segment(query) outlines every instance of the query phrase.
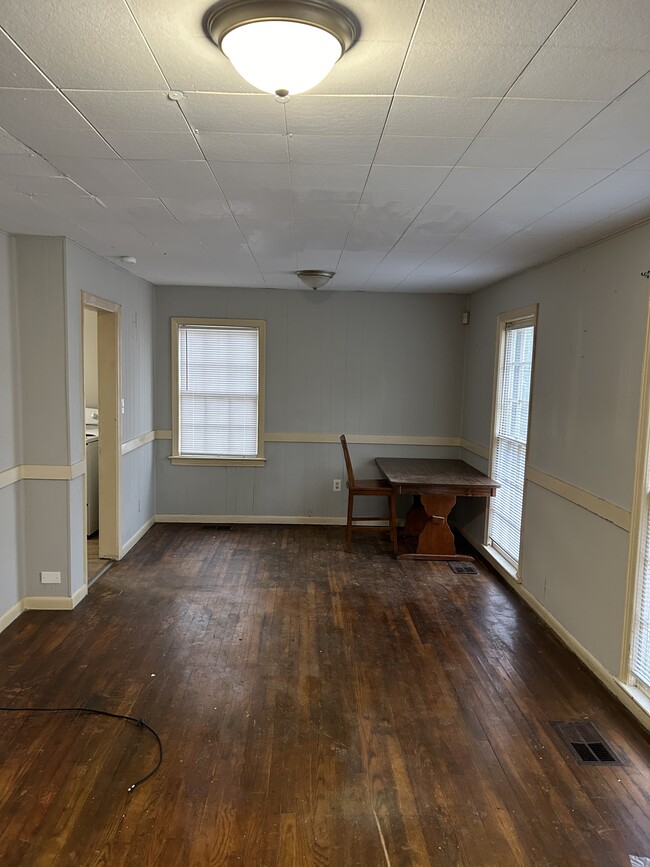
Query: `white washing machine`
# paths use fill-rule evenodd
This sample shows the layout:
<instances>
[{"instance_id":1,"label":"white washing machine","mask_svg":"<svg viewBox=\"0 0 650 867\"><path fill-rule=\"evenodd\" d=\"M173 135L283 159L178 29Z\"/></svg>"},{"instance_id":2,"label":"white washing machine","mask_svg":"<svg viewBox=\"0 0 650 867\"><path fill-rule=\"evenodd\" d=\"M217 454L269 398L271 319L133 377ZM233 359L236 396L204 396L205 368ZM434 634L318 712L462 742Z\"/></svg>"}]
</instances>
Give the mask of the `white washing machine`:
<instances>
[{"instance_id":1,"label":"white washing machine","mask_svg":"<svg viewBox=\"0 0 650 867\"><path fill-rule=\"evenodd\" d=\"M85 408L86 467L87 517L87 536L93 535L99 528L99 492L98 469L98 445L99 423L99 412L97 408Z\"/></svg>"}]
</instances>

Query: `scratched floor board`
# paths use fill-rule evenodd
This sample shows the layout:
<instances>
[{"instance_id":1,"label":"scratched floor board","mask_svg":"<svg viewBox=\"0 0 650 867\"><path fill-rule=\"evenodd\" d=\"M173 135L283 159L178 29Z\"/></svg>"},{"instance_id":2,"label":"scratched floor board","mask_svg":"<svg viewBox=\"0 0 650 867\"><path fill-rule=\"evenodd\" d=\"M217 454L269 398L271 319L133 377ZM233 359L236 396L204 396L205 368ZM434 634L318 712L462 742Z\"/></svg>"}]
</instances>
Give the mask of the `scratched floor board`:
<instances>
[{"instance_id":1,"label":"scratched floor board","mask_svg":"<svg viewBox=\"0 0 650 867\"><path fill-rule=\"evenodd\" d=\"M72 612L26 612L0 635L0 704L31 707L85 705L142 718L158 729L166 754L159 773L130 795L126 788L151 768L157 756L154 739L137 725L84 715L0 715L0 863L5 867L450 867L629 867L631 854L650 857L650 744L647 736L527 607L481 562L478 576L455 576L446 564L393 560L382 536L361 536L346 554L341 528L233 526L232 530L159 524L92 586L88 598ZM624 760L622 766L594 768L575 763L548 721L589 717Z\"/></svg>"}]
</instances>

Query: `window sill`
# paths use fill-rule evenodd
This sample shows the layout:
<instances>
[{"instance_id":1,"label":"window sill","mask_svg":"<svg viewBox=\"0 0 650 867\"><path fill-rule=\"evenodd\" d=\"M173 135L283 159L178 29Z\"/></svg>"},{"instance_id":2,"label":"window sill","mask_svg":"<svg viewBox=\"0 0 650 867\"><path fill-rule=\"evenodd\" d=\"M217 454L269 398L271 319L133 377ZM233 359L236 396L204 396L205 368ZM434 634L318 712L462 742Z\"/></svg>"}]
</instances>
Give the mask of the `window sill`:
<instances>
[{"instance_id":1,"label":"window sill","mask_svg":"<svg viewBox=\"0 0 650 867\"><path fill-rule=\"evenodd\" d=\"M173 465L190 466L227 466L250 467L264 467L266 463L265 457L245 458L225 458L171 455L169 459Z\"/></svg>"},{"instance_id":2,"label":"window sill","mask_svg":"<svg viewBox=\"0 0 650 867\"><path fill-rule=\"evenodd\" d=\"M482 553L491 564L506 578L520 584L522 583L517 571L510 561L498 553L492 546L482 545Z\"/></svg>"},{"instance_id":3,"label":"window sill","mask_svg":"<svg viewBox=\"0 0 650 867\"><path fill-rule=\"evenodd\" d=\"M640 707L642 711L650 717L650 698L645 692L638 688L618 680L618 683L622 690Z\"/></svg>"}]
</instances>

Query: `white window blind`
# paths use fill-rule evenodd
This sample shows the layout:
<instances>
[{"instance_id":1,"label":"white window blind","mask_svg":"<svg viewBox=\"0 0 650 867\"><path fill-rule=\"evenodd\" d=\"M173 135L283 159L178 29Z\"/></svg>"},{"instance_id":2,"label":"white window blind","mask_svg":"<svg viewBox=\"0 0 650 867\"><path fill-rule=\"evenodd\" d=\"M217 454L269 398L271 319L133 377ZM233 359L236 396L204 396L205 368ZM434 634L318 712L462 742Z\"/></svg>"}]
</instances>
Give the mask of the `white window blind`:
<instances>
[{"instance_id":1,"label":"white window blind","mask_svg":"<svg viewBox=\"0 0 650 867\"><path fill-rule=\"evenodd\" d=\"M647 470L645 489L645 508L641 539L641 552L642 558L640 575L638 581L637 596L634 619L631 664L631 673L638 687L650 694L650 475Z\"/></svg>"},{"instance_id":2,"label":"white window blind","mask_svg":"<svg viewBox=\"0 0 650 867\"><path fill-rule=\"evenodd\" d=\"M256 457L258 453L259 371L260 351L259 328L250 327L179 325L178 336L179 430L179 456L242 457Z\"/></svg>"},{"instance_id":3,"label":"white window blind","mask_svg":"<svg viewBox=\"0 0 650 867\"><path fill-rule=\"evenodd\" d=\"M506 324L502 339L495 419L496 424L492 458L491 475L501 486L490 503L489 542L517 567L519 559L530 398L534 335L534 321L530 318Z\"/></svg>"}]
</instances>

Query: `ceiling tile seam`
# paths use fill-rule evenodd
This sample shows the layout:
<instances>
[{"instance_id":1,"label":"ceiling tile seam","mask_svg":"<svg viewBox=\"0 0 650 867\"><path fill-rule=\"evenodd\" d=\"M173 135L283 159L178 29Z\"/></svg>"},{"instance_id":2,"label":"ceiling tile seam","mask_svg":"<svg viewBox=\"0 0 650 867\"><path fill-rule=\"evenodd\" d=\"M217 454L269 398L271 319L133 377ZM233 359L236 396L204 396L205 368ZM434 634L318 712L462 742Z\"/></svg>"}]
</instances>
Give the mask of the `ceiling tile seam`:
<instances>
[{"instance_id":1,"label":"ceiling tile seam","mask_svg":"<svg viewBox=\"0 0 650 867\"><path fill-rule=\"evenodd\" d=\"M54 83L49 77L12 37L5 28L0 25L0 31L10 42L14 47L43 77L53 88L58 90L57 86ZM43 88L28 88L31 89L45 89ZM23 89L21 88L10 88L13 89Z\"/></svg>"},{"instance_id":2,"label":"ceiling tile seam","mask_svg":"<svg viewBox=\"0 0 650 867\"><path fill-rule=\"evenodd\" d=\"M499 98L497 103L471 141L457 159L453 166L429 198L415 215L413 219L405 229L400 236L377 264L371 272L363 285L365 287L372 278L378 269L392 251L402 239L418 217L434 198L441 186L460 162L468 151L479 137L486 126L507 97L507 95L512 89L527 68L551 37L567 16L581 0L574 0L570 7L562 16L552 29L548 35L543 41L511 83L503 96ZM411 273L431 258L430 256L414 268L398 283L394 285L399 286ZM534 171L537 169L537 165L523 178L508 191L506 195ZM449 241L442 249L453 241ZM471 226L475 220L468 224ZM475 218L478 219L482 214ZM469 226L462 230L465 231ZM490 207L494 206L495 202Z\"/></svg>"},{"instance_id":3,"label":"ceiling tile seam","mask_svg":"<svg viewBox=\"0 0 650 867\"><path fill-rule=\"evenodd\" d=\"M294 269L297 273L298 267L297 244L297 239L295 221L294 194L293 187L293 179L291 165L290 136L288 124L286 102L282 102L282 107L283 113L284 133L286 140L287 161L288 169L292 231L293 241ZM266 277L262 274L263 278L266 284ZM298 283L298 279L296 279L296 286Z\"/></svg>"},{"instance_id":4,"label":"ceiling tile seam","mask_svg":"<svg viewBox=\"0 0 650 867\"><path fill-rule=\"evenodd\" d=\"M187 127L212 175L219 191L223 197L229 212L241 236L243 241L253 260L263 281L266 282L260 265L240 225L227 197L220 184L214 170L206 156L202 146L198 138L197 131L191 123L182 105L184 97L176 102Z\"/></svg>"},{"instance_id":5,"label":"ceiling tile seam","mask_svg":"<svg viewBox=\"0 0 650 867\"><path fill-rule=\"evenodd\" d=\"M359 207L367 186L370 174L380 147L381 141L388 122L399 84L402 78L405 66L408 58L411 52L414 40L423 15L427 0L421 0L419 8L395 82L388 106L374 152L372 156L364 184L359 196L359 200L355 206L355 212L351 221L336 264L335 270L339 269L343 253L346 248L358 211Z\"/></svg>"},{"instance_id":6,"label":"ceiling tile seam","mask_svg":"<svg viewBox=\"0 0 650 867\"><path fill-rule=\"evenodd\" d=\"M50 78L15 41L7 31L0 25L0 30L14 46L39 72L50 85L52 89L60 95L66 102L100 137L104 142L108 148L116 154L116 159L120 156L104 138L98 129L97 130L67 96L61 88L53 82ZM2 90L40 90L46 92L52 92L44 88L2 88Z\"/></svg>"},{"instance_id":7,"label":"ceiling tile seam","mask_svg":"<svg viewBox=\"0 0 650 867\"><path fill-rule=\"evenodd\" d=\"M512 239L527 232L536 223L565 206L575 199L602 183L610 177L617 173L620 169L614 169L606 176L573 196L561 204L550 210L527 225L517 230L507 237L499 241L493 246L483 251L477 256L466 262L461 266L448 274L434 281L431 285L438 285L443 281L461 272L475 263L479 261L486 255L499 248ZM395 284L397 286L401 285L412 273L430 261L449 244L453 243L463 235L471 226L475 221L475 220L466 227L451 241L446 244L429 257L422 261L419 265L412 269L408 273L399 283ZM500 201L508 195L511 190L494 203L480 215L475 219L477 220L486 213ZM539 249L542 251L556 242L552 242ZM544 264L554 259L550 259L538 264ZM588 227L584 227L577 231L584 231L584 228L590 228ZM597 240L593 243L599 243L602 239ZM515 274L524 273L516 271L512 276ZM569 254L562 254L562 256L554 258L560 258L563 256ZM569 237L572 234L577 234L577 232L574 233L569 233ZM539 267L539 265L536 265L532 268ZM515 189L517 185L511 189ZM531 269L523 269L527 271ZM624 210L624 208L618 210ZM646 220L650 222L650 219Z\"/></svg>"},{"instance_id":8,"label":"ceiling tile seam","mask_svg":"<svg viewBox=\"0 0 650 867\"><path fill-rule=\"evenodd\" d=\"M510 279L539 269L555 262L571 256L580 251L594 247L606 241L627 233L632 229L646 225L650 225L650 217L645 217L631 224L615 230L604 236L595 239L580 246L556 255L535 264L526 266L520 270L496 278L495 280L465 294L474 294L474 292L483 290L504 280ZM474 262L470 262L453 272L435 281L432 285L436 285L455 274L460 273ZM620 211L626 210L623 207ZM584 231L584 228L577 231Z\"/></svg>"},{"instance_id":9,"label":"ceiling tile seam","mask_svg":"<svg viewBox=\"0 0 650 867\"><path fill-rule=\"evenodd\" d=\"M131 17L135 25L160 74L168 89L168 90L172 90L169 81L162 68L159 62L132 9L128 0L123 0L123 3L128 13Z\"/></svg>"}]
</instances>

